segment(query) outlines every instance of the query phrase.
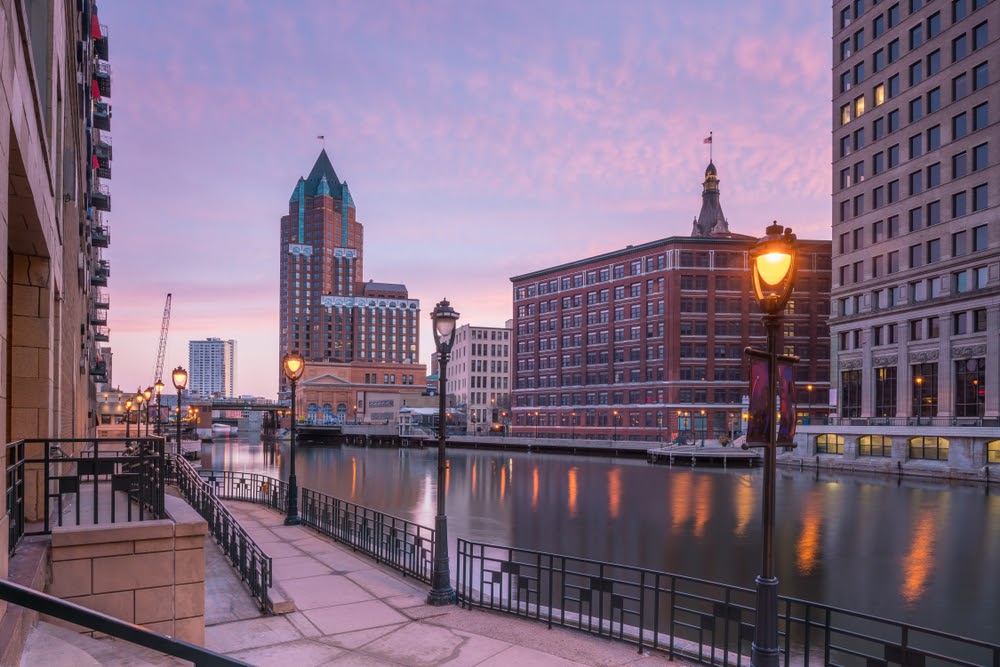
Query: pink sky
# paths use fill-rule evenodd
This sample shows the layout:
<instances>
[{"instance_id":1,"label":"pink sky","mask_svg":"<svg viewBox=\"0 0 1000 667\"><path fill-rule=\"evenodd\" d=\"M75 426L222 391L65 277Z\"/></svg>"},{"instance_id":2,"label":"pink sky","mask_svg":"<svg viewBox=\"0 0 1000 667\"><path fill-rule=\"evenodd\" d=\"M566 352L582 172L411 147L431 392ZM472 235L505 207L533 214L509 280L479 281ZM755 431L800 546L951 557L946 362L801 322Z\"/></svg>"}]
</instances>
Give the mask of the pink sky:
<instances>
[{"instance_id":1,"label":"pink sky","mask_svg":"<svg viewBox=\"0 0 1000 667\"><path fill-rule=\"evenodd\" d=\"M509 277L667 236L688 235L697 212L708 151L702 140L714 131L714 159L721 179L722 205L733 231L758 236L773 218L807 238L830 238L830 9L825 4L792 0L692 2L380 2L185 0L169 3L100 0L100 18L110 28L114 153L111 215L111 336L114 382L125 389L152 384L164 296L174 294L165 369L187 364L187 341L211 336L238 341L237 393L274 397L280 365L277 346L279 221L297 179L308 174L326 136L326 148L340 178L348 180L365 233L365 279L404 283L422 304L421 361L428 362L433 347L428 314L438 300L447 296L465 323L499 327L512 315Z\"/></svg>"}]
</instances>

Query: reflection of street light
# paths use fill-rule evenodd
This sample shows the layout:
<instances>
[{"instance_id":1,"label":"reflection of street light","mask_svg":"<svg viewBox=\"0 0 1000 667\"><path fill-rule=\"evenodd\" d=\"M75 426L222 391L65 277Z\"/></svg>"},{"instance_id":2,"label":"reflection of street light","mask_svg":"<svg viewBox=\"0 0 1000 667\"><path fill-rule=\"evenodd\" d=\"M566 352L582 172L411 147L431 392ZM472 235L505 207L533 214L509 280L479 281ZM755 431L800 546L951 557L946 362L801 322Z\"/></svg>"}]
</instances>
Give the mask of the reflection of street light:
<instances>
[{"instance_id":1,"label":"reflection of street light","mask_svg":"<svg viewBox=\"0 0 1000 667\"><path fill-rule=\"evenodd\" d=\"M298 498L297 481L295 469L296 442L295 423L296 419L295 414L296 408L295 403L297 382L304 372L304 358L296 351L285 354L282 360L282 368L285 376L290 381L291 393L290 458L290 463L287 494L285 525L299 525L301 521L298 511Z\"/></svg>"},{"instance_id":2,"label":"reflection of street light","mask_svg":"<svg viewBox=\"0 0 1000 667\"><path fill-rule=\"evenodd\" d=\"M180 411L181 407L182 391L185 387L188 379L187 371L179 365L172 373L172 381L177 391L177 418L176 422L177 426L177 437L176 452L179 457L182 453L181 442L181 416Z\"/></svg>"},{"instance_id":3,"label":"reflection of street light","mask_svg":"<svg viewBox=\"0 0 1000 667\"><path fill-rule=\"evenodd\" d=\"M437 514L435 520L434 557L432 572L432 587L428 594L428 603L439 606L443 605L454 604L456 596L450 581L450 570L448 544L445 483L446 467L446 376L448 360L455 338L456 325L459 315L450 305L446 298L437 304L431 314L434 338L439 360L439 406L438 417L439 421L437 471Z\"/></svg>"},{"instance_id":4,"label":"reflection of street light","mask_svg":"<svg viewBox=\"0 0 1000 667\"><path fill-rule=\"evenodd\" d=\"M767 437L765 452L764 483L762 517L762 556L761 573L757 578L754 638L752 643L751 662L752 667L777 667L779 663L777 578L774 571L773 537L775 517L776 435L776 393L778 370L778 335L783 312L794 287L796 270L796 236L775 222L766 228L766 234L750 249L751 273L754 292L761 309L765 314L763 318L767 336L768 379L769 387L766 393Z\"/></svg>"}]
</instances>

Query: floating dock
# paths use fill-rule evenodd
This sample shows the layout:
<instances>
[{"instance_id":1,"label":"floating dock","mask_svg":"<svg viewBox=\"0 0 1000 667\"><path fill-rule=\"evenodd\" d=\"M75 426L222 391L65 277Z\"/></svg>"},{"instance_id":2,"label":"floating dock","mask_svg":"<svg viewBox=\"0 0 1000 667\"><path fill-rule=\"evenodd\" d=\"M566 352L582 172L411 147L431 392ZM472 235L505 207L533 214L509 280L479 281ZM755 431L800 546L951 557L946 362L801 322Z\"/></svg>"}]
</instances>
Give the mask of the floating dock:
<instances>
[{"instance_id":1,"label":"floating dock","mask_svg":"<svg viewBox=\"0 0 1000 667\"><path fill-rule=\"evenodd\" d=\"M745 450L737 446L721 446L715 443L703 446L697 445L673 445L647 450L647 461L652 464L679 465L720 465L725 468L730 465L748 467L752 467L761 459L756 450Z\"/></svg>"}]
</instances>

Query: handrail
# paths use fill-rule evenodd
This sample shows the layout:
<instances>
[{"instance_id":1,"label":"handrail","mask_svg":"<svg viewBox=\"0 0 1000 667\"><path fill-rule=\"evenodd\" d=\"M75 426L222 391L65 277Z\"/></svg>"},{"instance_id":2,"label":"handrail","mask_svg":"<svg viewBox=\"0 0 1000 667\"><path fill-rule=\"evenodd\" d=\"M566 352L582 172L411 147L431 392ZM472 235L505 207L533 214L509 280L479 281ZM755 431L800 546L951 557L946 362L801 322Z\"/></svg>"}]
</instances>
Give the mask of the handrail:
<instances>
[{"instance_id":1,"label":"handrail","mask_svg":"<svg viewBox=\"0 0 1000 667\"><path fill-rule=\"evenodd\" d=\"M311 526L317 531L368 555L418 580L430 583L431 570L436 536L435 530L395 516L309 489L302 488L301 517L303 525Z\"/></svg>"},{"instance_id":2,"label":"handrail","mask_svg":"<svg viewBox=\"0 0 1000 667\"><path fill-rule=\"evenodd\" d=\"M176 479L178 487L191 506L205 519L212 535L248 587L262 610L270 611L271 603L268 590L272 585L272 560L255 541L221 501L222 496L216 494L216 485L202 478L198 471L185 459L172 454L170 459L176 471ZM207 472L223 472L219 471L202 471Z\"/></svg>"},{"instance_id":3,"label":"handrail","mask_svg":"<svg viewBox=\"0 0 1000 667\"><path fill-rule=\"evenodd\" d=\"M7 580L0 578L0 598L10 603L120 639L165 654L193 662L197 667L247 667L249 663L217 653L197 645L154 632L148 629Z\"/></svg>"},{"instance_id":4,"label":"handrail","mask_svg":"<svg viewBox=\"0 0 1000 667\"><path fill-rule=\"evenodd\" d=\"M551 553L469 541L458 538L457 597L462 606L485 608L594 634L640 647L666 651L671 658L678 654L702 664L743 664L749 654L755 620L754 590L658 571ZM1000 645L849 610L782 596L778 605L782 664L899 664L1000 665Z\"/></svg>"}]
</instances>

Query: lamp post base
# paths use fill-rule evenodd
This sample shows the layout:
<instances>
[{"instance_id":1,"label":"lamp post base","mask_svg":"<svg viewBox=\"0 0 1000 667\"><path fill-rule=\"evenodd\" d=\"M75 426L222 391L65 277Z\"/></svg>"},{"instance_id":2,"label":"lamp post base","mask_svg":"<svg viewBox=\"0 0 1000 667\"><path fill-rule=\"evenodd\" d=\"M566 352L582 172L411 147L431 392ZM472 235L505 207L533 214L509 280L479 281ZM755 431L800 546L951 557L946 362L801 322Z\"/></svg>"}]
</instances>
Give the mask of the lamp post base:
<instances>
[{"instance_id":1,"label":"lamp post base","mask_svg":"<svg viewBox=\"0 0 1000 667\"><path fill-rule=\"evenodd\" d=\"M454 604L456 600L456 594L451 585L447 530L447 515L437 515L435 521L435 536L433 569L431 579L432 587L428 594L427 603L433 606L442 606Z\"/></svg>"},{"instance_id":2,"label":"lamp post base","mask_svg":"<svg viewBox=\"0 0 1000 667\"><path fill-rule=\"evenodd\" d=\"M291 516L286 517L284 521L284 525L301 525L301 517L297 515Z\"/></svg>"},{"instance_id":3,"label":"lamp post base","mask_svg":"<svg viewBox=\"0 0 1000 667\"><path fill-rule=\"evenodd\" d=\"M757 599L755 621L755 631L751 654L751 667L779 667L781 650L778 644L778 604L777 593L778 579L758 576L756 580L757 587L756 592Z\"/></svg>"}]
</instances>

